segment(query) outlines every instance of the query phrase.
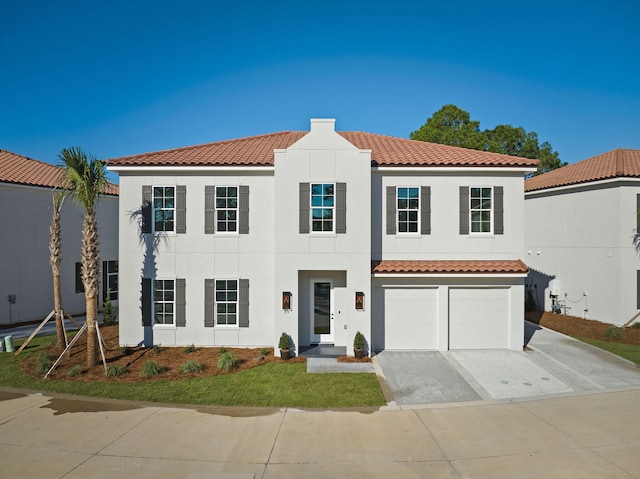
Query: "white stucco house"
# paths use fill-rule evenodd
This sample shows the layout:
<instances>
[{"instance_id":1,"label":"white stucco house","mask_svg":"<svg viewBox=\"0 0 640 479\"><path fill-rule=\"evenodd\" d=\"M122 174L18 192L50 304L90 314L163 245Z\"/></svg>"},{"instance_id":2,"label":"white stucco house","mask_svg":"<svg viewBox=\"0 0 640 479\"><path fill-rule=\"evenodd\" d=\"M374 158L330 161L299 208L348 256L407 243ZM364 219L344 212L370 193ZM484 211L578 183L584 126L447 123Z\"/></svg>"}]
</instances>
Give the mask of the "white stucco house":
<instances>
[{"instance_id":1,"label":"white stucco house","mask_svg":"<svg viewBox=\"0 0 640 479\"><path fill-rule=\"evenodd\" d=\"M564 313L566 305L568 314L622 326L640 311L640 259L632 243L634 233L640 229L640 150L616 149L526 180L525 185L525 260L532 270L526 283L532 287L539 307Z\"/></svg>"},{"instance_id":2,"label":"white stucco house","mask_svg":"<svg viewBox=\"0 0 640 479\"><path fill-rule=\"evenodd\" d=\"M54 309L51 265L49 261L49 232L52 216L52 192L58 185L62 168L0 149L0 204L5 211L0 234L0 325L13 324L43 319ZM85 314L85 298L80 273L83 210L67 198L63 206L61 220L63 257L61 267L61 283L62 305L67 315ZM108 289L112 289L112 298L117 305L118 283L118 189L116 185L110 185L107 193L100 201L97 212L103 270L100 300L104 300Z\"/></svg>"},{"instance_id":3,"label":"white stucco house","mask_svg":"<svg viewBox=\"0 0 640 479\"><path fill-rule=\"evenodd\" d=\"M125 345L277 346L282 331L291 336L298 351L315 344L330 344L351 353L355 332L364 333L370 352L386 349L436 349L498 348L521 350L523 346L524 282L528 269L521 259L524 246L524 175L534 171L538 161L360 132L337 132L334 119L312 119L310 132L281 132L108 160L108 167L120 176L119 248L120 262L120 341Z\"/></svg>"}]
</instances>

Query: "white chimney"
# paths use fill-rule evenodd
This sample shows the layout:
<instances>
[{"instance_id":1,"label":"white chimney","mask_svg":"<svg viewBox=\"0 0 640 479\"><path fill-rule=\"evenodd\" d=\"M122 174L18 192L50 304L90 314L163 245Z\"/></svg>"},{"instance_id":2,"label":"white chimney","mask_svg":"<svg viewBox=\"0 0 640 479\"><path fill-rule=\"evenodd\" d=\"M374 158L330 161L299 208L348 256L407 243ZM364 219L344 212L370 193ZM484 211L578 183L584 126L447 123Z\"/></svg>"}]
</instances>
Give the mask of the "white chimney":
<instances>
[{"instance_id":1,"label":"white chimney","mask_svg":"<svg viewBox=\"0 0 640 479\"><path fill-rule=\"evenodd\" d=\"M311 124L310 131L315 132L335 132L335 119L316 119L312 118L310 121Z\"/></svg>"}]
</instances>

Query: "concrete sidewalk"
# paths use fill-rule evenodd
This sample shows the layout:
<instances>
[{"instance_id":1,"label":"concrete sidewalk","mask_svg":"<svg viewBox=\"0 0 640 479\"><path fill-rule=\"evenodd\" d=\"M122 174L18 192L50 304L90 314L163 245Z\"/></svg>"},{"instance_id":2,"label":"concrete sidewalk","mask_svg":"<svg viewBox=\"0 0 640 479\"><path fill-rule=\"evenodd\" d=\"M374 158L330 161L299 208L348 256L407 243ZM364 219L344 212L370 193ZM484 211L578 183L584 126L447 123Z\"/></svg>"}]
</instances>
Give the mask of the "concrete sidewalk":
<instances>
[{"instance_id":1,"label":"concrete sidewalk","mask_svg":"<svg viewBox=\"0 0 640 479\"><path fill-rule=\"evenodd\" d=\"M8 478L161 478L281 478L285 477L450 478L640 478L640 437L639 418L640 390L595 393L531 401L462 403L412 409L384 408L378 410L317 411L259 408L185 408L153 406L118 401L55 397L0 389L0 476Z\"/></svg>"}]
</instances>

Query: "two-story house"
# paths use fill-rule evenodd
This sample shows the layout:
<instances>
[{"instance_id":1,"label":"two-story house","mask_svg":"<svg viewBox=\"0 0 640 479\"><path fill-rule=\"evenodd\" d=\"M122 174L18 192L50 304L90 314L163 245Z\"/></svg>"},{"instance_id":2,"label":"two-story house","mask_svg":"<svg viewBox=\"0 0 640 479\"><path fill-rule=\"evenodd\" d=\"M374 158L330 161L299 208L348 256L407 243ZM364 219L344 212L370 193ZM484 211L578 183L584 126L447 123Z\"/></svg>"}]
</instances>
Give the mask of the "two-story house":
<instances>
[{"instance_id":1,"label":"two-story house","mask_svg":"<svg viewBox=\"0 0 640 479\"><path fill-rule=\"evenodd\" d=\"M640 314L640 258L633 244L634 233L640 232L640 149L616 149L525 180L525 207L526 218L525 235L525 258L531 269L529 283L539 307L621 326Z\"/></svg>"},{"instance_id":2,"label":"two-story house","mask_svg":"<svg viewBox=\"0 0 640 479\"><path fill-rule=\"evenodd\" d=\"M54 308L52 273L49 261L49 230L53 214L52 197L53 189L60 189L62 168L14 153L0 149L0 204L5 211L0 234L0 324L5 325L44 319ZM60 276L61 284L62 306L68 315L85 314L84 289L81 278L81 251L83 210L68 197L61 211L62 259ZM100 238L102 266L102 279L99 300L103 302L110 290L111 298L117 305L118 293L118 186L110 184L98 204L97 215Z\"/></svg>"},{"instance_id":3,"label":"two-story house","mask_svg":"<svg viewBox=\"0 0 640 479\"><path fill-rule=\"evenodd\" d=\"M335 132L335 119L312 119L310 132L283 132L113 159L107 165L120 174L120 342L125 345L276 346L281 332L289 333L298 349L315 344L331 344L351 352L355 331L364 333L370 350L498 348L522 350L525 264L521 260L524 243L524 174L534 171L538 161L360 132Z\"/></svg>"}]
</instances>

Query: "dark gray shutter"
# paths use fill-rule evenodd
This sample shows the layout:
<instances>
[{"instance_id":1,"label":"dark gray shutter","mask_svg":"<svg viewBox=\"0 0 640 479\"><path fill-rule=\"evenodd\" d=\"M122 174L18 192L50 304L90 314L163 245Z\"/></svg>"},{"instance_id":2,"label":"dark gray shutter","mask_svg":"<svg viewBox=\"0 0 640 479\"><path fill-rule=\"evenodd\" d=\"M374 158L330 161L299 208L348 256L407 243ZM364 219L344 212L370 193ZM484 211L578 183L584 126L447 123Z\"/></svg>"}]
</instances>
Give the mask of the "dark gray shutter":
<instances>
[{"instance_id":1,"label":"dark gray shutter","mask_svg":"<svg viewBox=\"0 0 640 479\"><path fill-rule=\"evenodd\" d=\"M108 266L107 261L102 261L102 303L106 302L108 295Z\"/></svg>"},{"instance_id":2,"label":"dark gray shutter","mask_svg":"<svg viewBox=\"0 0 640 479\"><path fill-rule=\"evenodd\" d=\"M152 229L151 227L152 223L152 211L153 207L152 203L153 199L152 194L152 185L146 185L142 187L142 206L141 210L142 214L142 224L141 222L142 233L151 233Z\"/></svg>"},{"instance_id":3,"label":"dark gray shutter","mask_svg":"<svg viewBox=\"0 0 640 479\"><path fill-rule=\"evenodd\" d=\"M175 319L176 323L176 327L186 327L186 279L175 279L175 285L176 317Z\"/></svg>"},{"instance_id":4,"label":"dark gray shutter","mask_svg":"<svg viewBox=\"0 0 640 479\"><path fill-rule=\"evenodd\" d=\"M392 235L396 234L396 186L387 186L386 191L386 234Z\"/></svg>"},{"instance_id":5,"label":"dark gray shutter","mask_svg":"<svg viewBox=\"0 0 640 479\"><path fill-rule=\"evenodd\" d=\"M204 327L215 327L215 279L205 279L205 308Z\"/></svg>"},{"instance_id":6,"label":"dark gray shutter","mask_svg":"<svg viewBox=\"0 0 640 479\"><path fill-rule=\"evenodd\" d=\"M142 326L148 327L152 325L151 319L152 315L152 280L149 278L142 278L142 285L141 310Z\"/></svg>"},{"instance_id":7,"label":"dark gray shutter","mask_svg":"<svg viewBox=\"0 0 640 479\"><path fill-rule=\"evenodd\" d=\"M176 188L176 234L186 234L186 186L182 185L178 185Z\"/></svg>"},{"instance_id":8,"label":"dark gray shutter","mask_svg":"<svg viewBox=\"0 0 640 479\"><path fill-rule=\"evenodd\" d=\"M239 186L239 234L249 234L249 186L243 185L245 186Z\"/></svg>"},{"instance_id":9,"label":"dark gray shutter","mask_svg":"<svg viewBox=\"0 0 640 479\"><path fill-rule=\"evenodd\" d=\"M346 227L347 229L346 220L346 183L336 183L336 234L346 234Z\"/></svg>"},{"instance_id":10,"label":"dark gray shutter","mask_svg":"<svg viewBox=\"0 0 640 479\"><path fill-rule=\"evenodd\" d=\"M249 327L249 279L239 279L239 316L238 320L239 324L239 327Z\"/></svg>"},{"instance_id":11,"label":"dark gray shutter","mask_svg":"<svg viewBox=\"0 0 640 479\"><path fill-rule=\"evenodd\" d=\"M215 234L215 186L205 186L205 234Z\"/></svg>"},{"instance_id":12,"label":"dark gray shutter","mask_svg":"<svg viewBox=\"0 0 640 479\"><path fill-rule=\"evenodd\" d=\"M469 235L469 188L465 186L460 186L459 190L460 216L460 224L459 226L461 235Z\"/></svg>"},{"instance_id":13,"label":"dark gray shutter","mask_svg":"<svg viewBox=\"0 0 640 479\"><path fill-rule=\"evenodd\" d=\"M640 232L640 194L637 194L636 209L637 222L637 226L636 230L639 234Z\"/></svg>"},{"instance_id":14,"label":"dark gray shutter","mask_svg":"<svg viewBox=\"0 0 640 479\"><path fill-rule=\"evenodd\" d=\"M299 183L299 234L309 234L310 194L310 187L309 183Z\"/></svg>"},{"instance_id":15,"label":"dark gray shutter","mask_svg":"<svg viewBox=\"0 0 640 479\"><path fill-rule=\"evenodd\" d=\"M637 309L640 309L640 270L638 270L637 273Z\"/></svg>"},{"instance_id":16,"label":"dark gray shutter","mask_svg":"<svg viewBox=\"0 0 640 479\"><path fill-rule=\"evenodd\" d=\"M431 191L429 186L422 186L420 191L421 199L420 205L421 211L420 210L421 218L421 234L426 235L431 234L431 225L430 221L431 211Z\"/></svg>"},{"instance_id":17,"label":"dark gray shutter","mask_svg":"<svg viewBox=\"0 0 640 479\"><path fill-rule=\"evenodd\" d=\"M503 186L494 186L494 234L499 235L504 234L504 218L503 220L504 213L503 190Z\"/></svg>"}]
</instances>

